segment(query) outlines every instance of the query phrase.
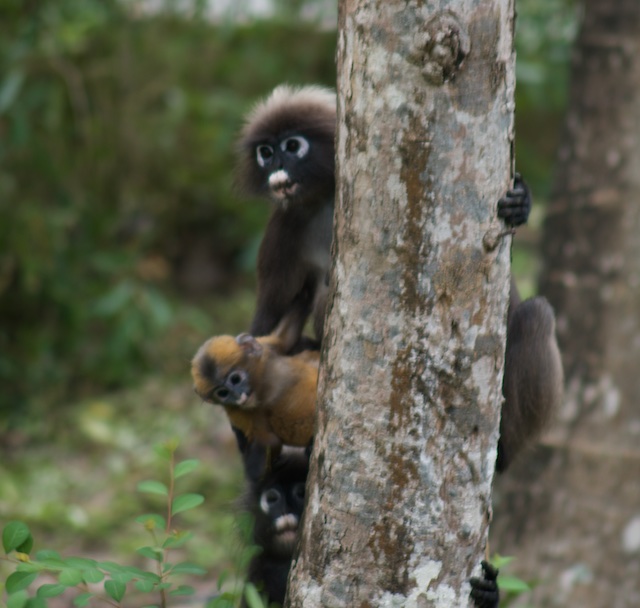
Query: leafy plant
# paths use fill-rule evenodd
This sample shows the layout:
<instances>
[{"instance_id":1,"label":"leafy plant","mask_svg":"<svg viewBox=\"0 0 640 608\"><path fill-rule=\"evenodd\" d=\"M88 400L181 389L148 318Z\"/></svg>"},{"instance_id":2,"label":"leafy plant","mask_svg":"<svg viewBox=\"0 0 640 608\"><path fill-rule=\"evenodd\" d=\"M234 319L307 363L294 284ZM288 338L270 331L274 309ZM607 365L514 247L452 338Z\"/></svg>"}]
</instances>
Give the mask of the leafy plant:
<instances>
[{"instance_id":1,"label":"leafy plant","mask_svg":"<svg viewBox=\"0 0 640 608\"><path fill-rule=\"evenodd\" d=\"M250 582L238 583L237 581L231 585L229 589L223 591L226 582L230 577L230 571L223 571L218 578L217 588L219 595L213 598L207 603L206 608L235 608L240 602L244 598L249 608L267 608L267 598L259 592L257 588ZM233 554L233 571L240 573L246 572L252 558L263 549L253 544L253 530L254 520L252 514L240 512L237 516L236 521L241 540L241 549Z\"/></svg>"},{"instance_id":2,"label":"leafy plant","mask_svg":"<svg viewBox=\"0 0 640 608\"><path fill-rule=\"evenodd\" d=\"M514 600L523 594L531 590L532 586L528 583L517 577L504 573L504 569L516 558L509 556L503 556L496 554L490 559L492 566L502 571L498 574L498 584L502 598L501 605L506 607L512 604Z\"/></svg>"},{"instance_id":3,"label":"leafy plant","mask_svg":"<svg viewBox=\"0 0 640 608\"><path fill-rule=\"evenodd\" d=\"M172 441L157 448L157 453L169 463L169 483L149 479L138 484L138 491L162 496L166 506L164 514L153 513L140 516L135 520L148 532L150 543L138 549L137 553L154 563L153 568L147 570L132 566L82 557L65 557L56 551L41 550L32 555L34 540L27 525L19 521L11 521L3 528L2 541L7 560L15 565L15 571L6 579L7 608L41 608L47 605L47 600L71 590L77 591L72 604L79 608L91 605L95 601L105 602L113 606L124 606L124 600L131 595L149 595L153 598L148 604L165 608L171 598L194 594L193 587L178 582L185 575L204 575L207 571L197 564L172 559L176 551L193 537L193 532L175 528L175 517L202 504L205 497L195 493L176 493L176 482L196 469L200 465L197 459L184 460L176 463L175 456L178 442ZM40 579L45 577L54 582L44 582L37 586L35 595L30 595L29 588Z\"/></svg>"}]
</instances>

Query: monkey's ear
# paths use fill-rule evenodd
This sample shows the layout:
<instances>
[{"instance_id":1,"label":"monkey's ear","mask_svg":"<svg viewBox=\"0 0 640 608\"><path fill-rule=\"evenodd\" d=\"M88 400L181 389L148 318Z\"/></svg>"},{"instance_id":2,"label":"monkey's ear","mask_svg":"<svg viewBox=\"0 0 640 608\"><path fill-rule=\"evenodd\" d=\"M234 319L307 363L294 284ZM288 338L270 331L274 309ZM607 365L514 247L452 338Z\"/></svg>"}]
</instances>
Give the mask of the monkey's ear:
<instances>
[{"instance_id":1,"label":"monkey's ear","mask_svg":"<svg viewBox=\"0 0 640 608\"><path fill-rule=\"evenodd\" d=\"M263 352L263 348L261 344L251 335L247 333L240 333L236 338L236 342L241 348L246 355L254 357L260 357Z\"/></svg>"}]
</instances>

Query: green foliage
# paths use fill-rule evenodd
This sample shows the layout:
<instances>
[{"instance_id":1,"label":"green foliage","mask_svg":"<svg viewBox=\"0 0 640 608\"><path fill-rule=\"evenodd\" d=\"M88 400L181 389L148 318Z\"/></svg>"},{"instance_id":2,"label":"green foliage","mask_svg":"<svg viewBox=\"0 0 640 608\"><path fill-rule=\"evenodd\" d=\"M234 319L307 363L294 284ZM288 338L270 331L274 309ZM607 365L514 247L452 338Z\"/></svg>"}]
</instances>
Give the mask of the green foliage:
<instances>
[{"instance_id":1,"label":"green foliage","mask_svg":"<svg viewBox=\"0 0 640 608\"><path fill-rule=\"evenodd\" d=\"M110 0L46 0L37 3L12 0L0 7L0 351L0 415L18 417L32 401L55 404L102 389L113 389L138 380L140 373L165 364L158 341L183 321L201 323L207 316L190 314L183 304L172 303L171 293L199 287L210 290L237 286L253 263L256 247L268 210L264 203L239 202L232 192L233 143L244 113L253 101L281 81L334 83L335 33L319 33L310 26L263 23L234 27L171 13L141 16L132 12L131 4Z\"/></svg>"},{"instance_id":2,"label":"green foliage","mask_svg":"<svg viewBox=\"0 0 640 608\"><path fill-rule=\"evenodd\" d=\"M170 605L171 598L194 594L193 587L178 582L185 576L203 576L208 572L197 564L180 560L179 548L194 537L193 533L176 528L174 517L178 512L183 513L203 503L203 497L194 493L176 494L175 482L197 469L199 462L195 459L175 462L176 442L166 442L158 451L167 461L169 472L169 482L148 481L139 483L139 490L162 496L165 507L164 515L153 513L140 516L135 520L148 532L150 543L137 549L137 554L148 559L154 565L148 570L104 560L98 560L85 557L64 557L56 551L41 550L32 555L33 539L29 526L19 521L10 521L4 527L2 537L5 560L13 564L14 570L7 578L4 586L7 597L7 607L33 608L46 607L48 599L67 593L70 602L77 607L96 605L105 601L117 606L124 606L126 600L133 596L134 605L152 604L164 607ZM255 588L236 584L234 589L222 594L210 605L236 607L243 593L251 598L250 605L256 608L263 608L262 599ZM244 569L255 549L250 547L239 552L236 564ZM245 536L250 536L250 524L245 520L240 525ZM219 591L228 577L225 573L218 581ZM35 596L31 591L35 584Z\"/></svg>"},{"instance_id":3,"label":"green foliage","mask_svg":"<svg viewBox=\"0 0 640 608\"><path fill-rule=\"evenodd\" d=\"M33 537L28 524L15 520L7 522L2 531L2 544L6 557L0 559L10 568L4 586L7 597L6 605L24 608L47 608L48 599L64 595L67 604L78 607L100 605L107 601L116 606L134 605L170 606L180 602L182 596L193 595L194 587L182 581L206 575L207 571L193 559L185 558L185 552L197 538L192 531L177 526L176 514L180 513L181 524L183 515L202 504L204 497L191 491L179 492L177 486L203 468L195 457L176 462L177 440L170 440L156 446L154 451L168 470L168 478L163 480L150 479L137 483L137 490L142 493L139 499L160 506L159 512L140 515L135 518L135 524L149 539L147 543L135 549L137 565L126 565L122 562L91 557L67 557L56 551L47 549L33 550ZM255 608L267 608L266 600L256 588L241 581L250 561L259 549L252 545L253 518L248 514L239 514L236 525L243 543L236 548L225 547L228 568L217 576L217 596L209 601L208 606L215 608L236 608L244 596ZM213 591L199 583L200 594L211 596ZM210 552L203 557L208 566L213 566ZM147 560L148 568L139 567L141 557ZM64 533L59 527L56 531L59 538ZM227 518L225 528L231 527Z\"/></svg>"},{"instance_id":4,"label":"green foliage","mask_svg":"<svg viewBox=\"0 0 640 608\"><path fill-rule=\"evenodd\" d=\"M532 589L533 585L528 583L517 577L504 573L504 571L515 558L510 556L502 556L496 553L491 559L492 566L500 570L498 577L498 584L501 596L501 606L506 607L512 605L515 600Z\"/></svg>"},{"instance_id":5,"label":"green foliage","mask_svg":"<svg viewBox=\"0 0 640 608\"><path fill-rule=\"evenodd\" d=\"M206 608L235 608L243 597L250 608L280 608L276 603L268 604L267 594L261 594L257 588L250 582L238 584L237 580L229 586L226 582L231 578L230 571L226 570L218 576L217 587L218 595L207 602ZM253 544L253 528L254 522L252 514L240 512L236 517L236 524L242 540L241 548L233 554L233 563L232 570L237 573L245 573L252 558L263 549Z\"/></svg>"}]
</instances>

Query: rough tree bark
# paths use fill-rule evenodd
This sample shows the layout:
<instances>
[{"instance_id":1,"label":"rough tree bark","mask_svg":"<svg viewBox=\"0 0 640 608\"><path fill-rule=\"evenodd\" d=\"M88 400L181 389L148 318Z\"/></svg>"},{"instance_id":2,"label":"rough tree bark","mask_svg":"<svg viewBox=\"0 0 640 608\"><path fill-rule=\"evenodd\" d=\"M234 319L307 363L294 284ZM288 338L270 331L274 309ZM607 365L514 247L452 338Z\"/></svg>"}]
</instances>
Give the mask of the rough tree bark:
<instances>
[{"instance_id":1,"label":"rough tree bark","mask_svg":"<svg viewBox=\"0 0 640 608\"><path fill-rule=\"evenodd\" d=\"M576 44L564 143L560 150L554 192L546 222L543 249L545 267L540 288L557 310L557 330L567 378L566 402L557 425L546 440L546 449L538 452L498 486L500 502L492 535L498 551L516 554L519 574L543 581L533 592L535 606L579 606L583 608L628 608L640 606L640 282L640 2L636 0L587 0L580 34Z\"/></svg>"},{"instance_id":2,"label":"rough tree bark","mask_svg":"<svg viewBox=\"0 0 640 608\"><path fill-rule=\"evenodd\" d=\"M431 2L396 0L351 0L340 3L338 52L339 130L337 139L338 177L332 286L320 381L318 423L299 558L291 573L288 607L462 607L468 605L469 579L483 555L491 509L491 483L495 465L508 299L510 238L496 217L496 202L509 186L512 167L514 62L512 39L514 12L512 0L462 0Z\"/></svg>"}]
</instances>

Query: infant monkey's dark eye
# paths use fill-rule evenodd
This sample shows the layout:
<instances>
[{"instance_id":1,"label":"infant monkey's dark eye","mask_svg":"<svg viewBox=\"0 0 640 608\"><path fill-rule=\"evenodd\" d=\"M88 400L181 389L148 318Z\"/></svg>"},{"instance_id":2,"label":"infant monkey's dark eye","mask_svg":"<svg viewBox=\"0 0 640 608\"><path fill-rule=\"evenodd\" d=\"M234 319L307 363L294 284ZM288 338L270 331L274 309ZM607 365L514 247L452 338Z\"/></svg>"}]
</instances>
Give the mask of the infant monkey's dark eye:
<instances>
[{"instance_id":1,"label":"infant monkey's dark eye","mask_svg":"<svg viewBox=\"0 0 640 608\"><path fill-rule=\"evenodd\" d=\"M228 390L224 388L220 388L215 391L215 396L220 399L225 399L229 396L229 392Z\"/></svg>"},{"instance_id":2,"label":"infant monkey's dark eye","mask_svg":"<svg viewBox=\"0 0 640 608\"><path fill-rule=\"evenodd\" d=\"M239 385L242 380L242 375L237 372L233 372L229 377L229 382L233 385Z\"/></svg>"}]
</instances>

